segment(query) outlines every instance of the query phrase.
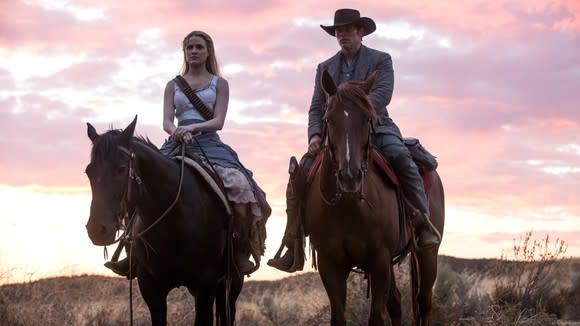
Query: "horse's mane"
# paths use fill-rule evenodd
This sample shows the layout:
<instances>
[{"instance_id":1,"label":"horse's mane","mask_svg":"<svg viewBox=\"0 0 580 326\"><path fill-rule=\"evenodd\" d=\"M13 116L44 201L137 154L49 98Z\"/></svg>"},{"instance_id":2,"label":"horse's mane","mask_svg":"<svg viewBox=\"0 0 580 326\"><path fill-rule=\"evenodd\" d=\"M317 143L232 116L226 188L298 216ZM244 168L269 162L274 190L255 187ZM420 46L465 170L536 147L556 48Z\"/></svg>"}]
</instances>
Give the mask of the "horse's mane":
<instances>
[{"instance_id":1,"label":"horse's mane","mask_svg":"<svg viewBox=\"0 0 580 326\"><path fill-rule=\"evenodd\" d=\"M116 160L120 152L118 149L118 147L121 140L122 129L111 129L97 138L93 145L91 153L91 161L100 160L105 158ZM145 145L158 152L158 148L151 142L149 138L140 135L132 137L132 140Z\"/></svg>"},{"instance_id":2,"label":"horse's mane","mask_svg":"<svg viewBox=\"0 0 580 326\"><path fill-rule=\"evenodd\" d=\"M133 141L134 140L143 144L155 150L159 150L157 146L153 144L149 138L141 135L140 135L133 137Z\"/></svg>"},{"instance_id":3,"label":"horse's mane","mask_svg":"<svg viewBox=\"0 0 580 326\"><path fill-rule=\"evenodd\" d=\"M340 84L337 88L335 96L339 102L346 102L351 101L355 106L367 111L373 119L376 114L371 102L368 96L362 88L363 82L355 81L351 81L346 83Z\"/></svg>"}]
</instances>

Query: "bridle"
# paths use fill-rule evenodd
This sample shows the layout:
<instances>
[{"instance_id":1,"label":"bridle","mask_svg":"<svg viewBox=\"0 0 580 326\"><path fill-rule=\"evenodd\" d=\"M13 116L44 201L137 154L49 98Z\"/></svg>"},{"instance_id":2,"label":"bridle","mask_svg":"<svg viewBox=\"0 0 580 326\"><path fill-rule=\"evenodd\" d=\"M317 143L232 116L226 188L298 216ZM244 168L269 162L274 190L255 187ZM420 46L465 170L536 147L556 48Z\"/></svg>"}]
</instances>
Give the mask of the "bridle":
<instances>
[{"instance_id":1,"label":"bridle","mask_svg":"<svg viewBox=\"0 0 580 326\"><path fill-rule=\"evenodd\" d=\"M129 262L129 295L130 317L130 325L133 325L133 296L131 271L132 269L132 247L131 243L135 240L140 238L164 219L178 202L183 184L185 160L181 159L180 170L180 178L177 193L175 199L165 211L150 225L144 230L134 235L132 233L132 226L136 218L137 209L131 203L133 192L133 183L138 187L142 184L142 180L138 174L137 170L134 166L136 157L135 152L123 146L118 146L119 150L127 155L129 159L126 190L122 198L121 203L122 209L118 216L118 226L123 224L122 218L128 216L129 206L133 211L122 235L112 243L122 242L117 248L112 258L116 261L125 243L129 243L129 252L128 256ZM185 144L181 144L181 154L184 158L185 150ZM105 248L105 256L106 254L106 246Z\"/></svg>"},{"instance_id":2,"label":"bridle","mask_svg":"<svg viewBox=\"0 0 580 326\"><path fill-rule=\"evenodd\" d=\"M180 176L177 193L175 199L157 219L144 230L134 235L131 235L131 226L135 218L137 209L133 206L133 212L124 233L116 242L124 238L128 238L125 240L135 239L141 237L148 232L166 217L179 200L180 195L183 183L184 173L184 160L181 160L180 169ZM127 207L132 206L131 203L133 188L132 189L134 182L138 187L142 184L142 180L134 167L134 161L136 158L135 152L122 146L118 146L119 150L127 155L129 159L127 179L127 185L125 194L122 200L122 205L126 207L124 212L118 215L120 220L123 215L127 215L128 211ZM184 156L185 152L185 145L181 143L181 155Z\"/></svg>"},{"instance_id":3,"label":"bridle","mask_svg":"<svg viewBox=\"0 0 580 326\"><path fill-rule=\"evenodd\" d=\"M328 119L325 117L329 110L325 110L325 116L324 121L327 125L325 129L324 141L326 143L322 149L325 150L329 153L330 159L331 174L334 176L336 185L334 192L330 198L325 197L324 193L321 188L321 182L319 182L319 192L324 203L329 206L335 206L342 198L344 193L340 186L338 162L335 154L329 140L329 136ZM367 142L364 150L361 165L362 181L358 193L358 197L361 201L365 200L363 193L364 183L368 170L368 163L370 155L372 131L372 118L367 118L368 136Z\"/></svg>"}]
</instances>

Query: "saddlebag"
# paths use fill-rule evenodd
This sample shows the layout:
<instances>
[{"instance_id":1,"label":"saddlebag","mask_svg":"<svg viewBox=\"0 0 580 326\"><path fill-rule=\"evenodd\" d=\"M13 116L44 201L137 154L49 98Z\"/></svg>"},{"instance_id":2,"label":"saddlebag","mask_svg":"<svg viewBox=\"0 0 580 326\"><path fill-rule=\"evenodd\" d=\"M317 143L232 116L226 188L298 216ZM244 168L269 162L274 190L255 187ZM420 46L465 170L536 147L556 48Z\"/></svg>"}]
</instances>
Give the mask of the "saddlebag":
<instances>
[{"instance_id":1,"label":"saddlebag","mask_svg":"<svg viewBox=\"0 0 580 326\"><path fill-rule=\"evenodd\" d=\"M408 137L404 138L404 143L409 150L414 161L418 167L421 174L433 171L437 168L438 164L435 156L433 155L422 146L417 138Z\"/></svg>"}]
</instances>

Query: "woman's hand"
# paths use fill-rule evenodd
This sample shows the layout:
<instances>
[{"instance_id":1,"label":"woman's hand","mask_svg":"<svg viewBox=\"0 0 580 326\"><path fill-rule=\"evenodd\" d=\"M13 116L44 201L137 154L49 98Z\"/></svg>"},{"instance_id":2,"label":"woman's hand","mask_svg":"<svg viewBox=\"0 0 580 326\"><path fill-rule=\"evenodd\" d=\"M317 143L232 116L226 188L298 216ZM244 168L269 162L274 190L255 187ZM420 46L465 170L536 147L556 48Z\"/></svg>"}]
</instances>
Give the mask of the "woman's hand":
<instances>
[{"instance_id":1,"label":"woman's hand","mask_svg":"<svg viewBox=\"0 0 580 326\"><path fill-rule=\"evenodd\" d=\"M192 139L193 138L192 134L192 130L188 130L191 128L188 128L181 126L177 128L176 128L170 137L171 140L178 142L185 143L189 143Z\"/></svg>"}]
</instances>

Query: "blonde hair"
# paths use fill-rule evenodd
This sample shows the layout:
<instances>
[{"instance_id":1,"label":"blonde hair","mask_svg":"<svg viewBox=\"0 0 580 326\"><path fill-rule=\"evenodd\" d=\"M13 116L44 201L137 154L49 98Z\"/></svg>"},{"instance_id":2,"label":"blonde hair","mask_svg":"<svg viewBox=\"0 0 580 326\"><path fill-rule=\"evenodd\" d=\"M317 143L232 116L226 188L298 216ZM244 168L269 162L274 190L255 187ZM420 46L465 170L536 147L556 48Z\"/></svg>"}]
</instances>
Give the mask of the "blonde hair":
<instances>
[{"instance_id":1,"label":"blonde hair","mask_svg":"<svg viewBox=\"0 0 580 326\"><path fill-rule=\"evenodd\" d=\"M206 68L209 73L219 76L221 76L219 67L215 53L214 43L211 37L206 33L202 31L191 31L183 40L182 44L183 58L184 56L183 66L181 70L181 74L184 75L189 71L189 66L187 63L185 55L185 48L188 41L192 36L196 36L201 38L205 41L208 52L208 57L206 61Z\"/></svg>"}]
</instances>

